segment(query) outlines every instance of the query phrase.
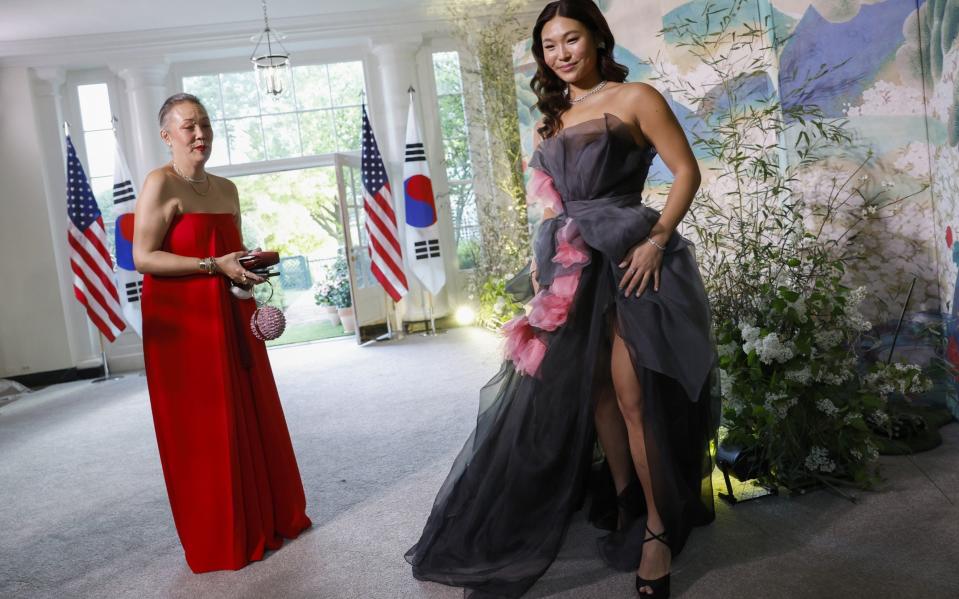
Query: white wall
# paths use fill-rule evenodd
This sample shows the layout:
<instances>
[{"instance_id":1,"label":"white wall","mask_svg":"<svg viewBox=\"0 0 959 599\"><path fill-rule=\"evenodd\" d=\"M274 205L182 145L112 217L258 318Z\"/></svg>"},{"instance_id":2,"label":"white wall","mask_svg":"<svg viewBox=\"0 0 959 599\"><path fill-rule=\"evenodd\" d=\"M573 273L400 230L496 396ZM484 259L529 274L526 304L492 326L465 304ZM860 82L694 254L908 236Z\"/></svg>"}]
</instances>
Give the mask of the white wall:
<instances>
[{"instance_id":1,"label":"white wall","mask_svg":"<svg viewBox=\"0 0 959 599\"><path fill-rule=\"evenodd\" d=\"M47 201L41 167L44 163L40 137L35 126L35 107L29 70L22 67L0 68L0 291L0 377L75 367L69 344L54 252L54 243L66 246L66 237L54 239L51 230Z\"/></svg>"}]
</instances>

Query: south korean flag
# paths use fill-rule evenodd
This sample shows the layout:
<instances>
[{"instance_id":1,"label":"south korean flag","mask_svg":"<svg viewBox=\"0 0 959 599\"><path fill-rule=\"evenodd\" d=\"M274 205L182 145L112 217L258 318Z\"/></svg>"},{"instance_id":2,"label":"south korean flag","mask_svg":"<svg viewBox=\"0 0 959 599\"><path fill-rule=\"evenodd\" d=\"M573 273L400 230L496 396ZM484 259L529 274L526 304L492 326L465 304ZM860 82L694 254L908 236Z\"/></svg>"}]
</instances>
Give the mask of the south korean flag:
<instances>
[{"instance_id":1,"label":"south korean flag","mask_svg":"<svg viewBox=\"0 0 959 599\"><path fill-rule=\"evenodd\" d=\"M414 108L411 97L406 136L406 150L404 166L404 187L406 230L406 251L407 261L413 273L428 291L435 296L443 287L446 281L444 262L440 246L436 207L425 150L416 120Z\"/></svg>"},{"instance_id":2,"label":"south korean flag","mask_svg":"<svg viewBox=\"0 0 959 599\"><path fill-rule=\"evenodd\" d=\"M140 300L143 283L143 276L137 272L133 260L132 250L136 194L130 173L117 141L115 145L115 159L113 197L117 215L115 226L116 266L115 276L123 317L142 339L142 316Z\"/></svg>"}]
</instances>

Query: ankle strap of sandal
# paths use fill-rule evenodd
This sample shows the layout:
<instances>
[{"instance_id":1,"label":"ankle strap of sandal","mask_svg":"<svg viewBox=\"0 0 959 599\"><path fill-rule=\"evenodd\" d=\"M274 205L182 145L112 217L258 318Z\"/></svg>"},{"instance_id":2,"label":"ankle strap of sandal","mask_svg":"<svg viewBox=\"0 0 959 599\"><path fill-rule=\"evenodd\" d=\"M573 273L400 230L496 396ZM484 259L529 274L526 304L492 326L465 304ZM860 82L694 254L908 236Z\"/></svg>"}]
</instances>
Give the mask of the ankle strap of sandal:
<instances>
[{"instance_id":1,"label":"ankle strap of sandal","mask_svg":"<svg viewBox=\"0 0 959 599\"><path fill-rule=\"evenodd\" d=\"M670 546L666 538L666 531L657 534L649 528L648 523L645 527L646 531L651 535L649 538L644 539L643 544L650 541L657 540L663 543L668 546Z\"/></svg>"}]
</instances>

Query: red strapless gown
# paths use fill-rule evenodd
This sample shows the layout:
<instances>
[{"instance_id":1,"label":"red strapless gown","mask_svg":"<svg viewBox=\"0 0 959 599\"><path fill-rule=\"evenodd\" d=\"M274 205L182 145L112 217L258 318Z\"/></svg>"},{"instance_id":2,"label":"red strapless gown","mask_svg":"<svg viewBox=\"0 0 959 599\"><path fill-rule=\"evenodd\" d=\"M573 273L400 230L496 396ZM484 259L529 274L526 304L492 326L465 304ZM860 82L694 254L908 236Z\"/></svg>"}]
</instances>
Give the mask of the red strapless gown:
<instances>
[{"instance_id":1,"label":"red strapless gown","mask_svg":"<svg viewBox=\"0 0 959 599\"><path fill-rule=\"evenodd\" d=\"M255 302L237 300L230 294L226 277L201 274L177 277L145 276L142 302L144 350L148 385L160 457L174 520L189 566L195 572L240 568L262 557L265 550L280 548L284 538L294 538L311 524L306 512L303 487L264 343L252 336L249 325ZM175 217L161 249L180 255L197 257L218 256L242 249L241 238L231 214L186 214Z\"/></svg>"}]
</instances>

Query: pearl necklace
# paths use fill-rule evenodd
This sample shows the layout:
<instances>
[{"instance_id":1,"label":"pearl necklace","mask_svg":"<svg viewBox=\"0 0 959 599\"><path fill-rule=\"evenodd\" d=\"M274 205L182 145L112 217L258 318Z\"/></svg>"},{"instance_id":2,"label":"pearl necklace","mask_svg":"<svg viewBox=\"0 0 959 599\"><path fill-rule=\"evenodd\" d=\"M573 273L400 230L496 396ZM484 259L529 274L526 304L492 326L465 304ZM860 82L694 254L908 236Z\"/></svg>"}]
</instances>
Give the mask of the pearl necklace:
<instances>
[{"instance_id":1,"label":"pearl necklace","mask_svg":"<svg viewBox=\"0 0 959 599\"><path fill-rule=\"evenodd\" d=\"M567 86L566 95L571 103L580 103L593 94L601 90L607 85L608 81L607 80L603 80L594 87L587 91L581 96L575 99L571 97L570 88L571 87Z\"/></svg>"},{"instance_id":2,"label":"pearl necklace","mask_svg":"<svg viewBox=\"0 0 959 599\"><path fill-rule=\"evenodd\" d=\"M175 161L170 161L176 174L185 180L190 183L202 183L206 182L208 178L206 173L204 171L204 176L201 178L192 178L188 177L181 172L175 163Z\"/></svg>"},{"instance_id":3,"label":"pearl necklace","mask_svg":"<svg viewBox=\"0 0 959 599\"><path fill-rule=\"evenodd\" d=\"M209 193L212 182L209 181L209 176L204 172L203 178L192 178L185 175L178 168L174 161L171 161L175 173L188 183L196 194L203 196L205 196ZM201 184L208 181L208 185L206 191L201 191L195 185L199 183Z\"/></svg>"}]
</instances>

